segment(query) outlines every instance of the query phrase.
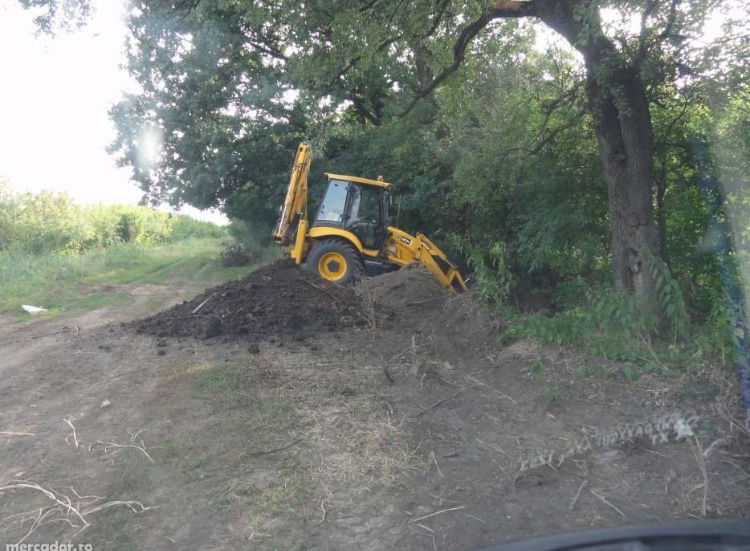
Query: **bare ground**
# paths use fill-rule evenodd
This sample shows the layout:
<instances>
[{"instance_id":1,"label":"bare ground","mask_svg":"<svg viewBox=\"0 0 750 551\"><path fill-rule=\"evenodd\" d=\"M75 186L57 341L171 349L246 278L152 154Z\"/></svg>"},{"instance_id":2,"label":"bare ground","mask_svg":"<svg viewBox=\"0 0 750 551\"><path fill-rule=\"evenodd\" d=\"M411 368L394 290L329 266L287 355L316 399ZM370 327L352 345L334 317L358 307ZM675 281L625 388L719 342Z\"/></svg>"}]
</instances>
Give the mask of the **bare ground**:
<instances>
[{"instance_id":1,"label":"bare ground","mask_svg":"<svg viewBox=\"0 0 750 551\"><path fill-rule=\"evenodd\" d=\"M501 324L466 296L450 297L438 293L416 271L400 277L374 281L360 290L368 325L297 341L275 339L256 343L142 336L116 323L145 315L157 294L172 302L186 298L179 289L118 287L133 296L127 307L102 309L76 317L14 324L0 318L0 543L35 542L70 540L95 544L94 549L235 549L251 545L260 549L468 549L500 541L579 528L688 517L743 517L750 511L750 448L746 431L734 420L739 414L733 377L714 369L697 374L648 375L630 384L619 365L560 348L545 348L523 341L502 349L495 344ZM650 418L676 412L693 424L695 436L655 443L650 436L619 437ZM579 442L604 434L621 435L558 461ZM524 460L546 457L548 462L526 470ZM397 311L394 320L379 314L382 304Z\"/></svg>"}]
</instances>

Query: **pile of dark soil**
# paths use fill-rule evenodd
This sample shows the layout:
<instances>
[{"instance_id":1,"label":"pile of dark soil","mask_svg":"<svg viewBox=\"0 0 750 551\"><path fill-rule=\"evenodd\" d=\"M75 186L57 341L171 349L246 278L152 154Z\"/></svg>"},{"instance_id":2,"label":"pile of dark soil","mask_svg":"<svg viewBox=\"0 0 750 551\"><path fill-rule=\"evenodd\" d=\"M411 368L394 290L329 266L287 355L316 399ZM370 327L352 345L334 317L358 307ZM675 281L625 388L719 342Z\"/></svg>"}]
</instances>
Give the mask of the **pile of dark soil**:
<instances>
[{"instance_id":1,"label":"pile of dark soil","mask_svg":"<svg viewBox=\"0 0 750 551\"><path fill-rule=\"evenodd\" d=\"M192 299L144 319L135 321L131 325L137 332L163 337L187 337L210 338L222 336L240 338L253 342L276 337L300 340L319 333L365 324L360 300L352 289L335 285L301 269L290 260L281 260L260 269L243 278L209 289Z\"/></svg>"},{"instance_id":2,"label":"pile of dark soil","mask_svg":"<svg viewBox=\"0 0 750 551\"><path fill-rule=\"evenodd\" d=\"M374 302L378 308L394 312L397 321L390 326L408 332L417 332L431 336L439 348L443 347L446 354L453 355L457 352L478 351L496 347L498 336L505 328L505 323L470 291L456 294L446 290L424 269L416 265L408 265L397 271L382 275L360 284L357 290L366 302Z\"/></svg>"}]
</instances>

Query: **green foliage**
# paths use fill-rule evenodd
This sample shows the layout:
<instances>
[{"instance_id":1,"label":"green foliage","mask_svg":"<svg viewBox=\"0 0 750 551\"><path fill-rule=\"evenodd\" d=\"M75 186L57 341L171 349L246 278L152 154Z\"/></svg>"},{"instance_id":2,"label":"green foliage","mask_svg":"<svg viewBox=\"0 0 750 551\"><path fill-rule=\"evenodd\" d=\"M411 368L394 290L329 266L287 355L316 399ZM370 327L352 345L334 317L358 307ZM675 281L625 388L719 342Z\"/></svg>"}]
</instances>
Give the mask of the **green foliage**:
<instances>
[{"instance_id":1,"label":"green foliage","mask_svg":"<svg viewBox=\"0 0 750 551\"><path fill-rule=\"evenodd\" d=\"M658 305L657 311L662 315L662 324L670 326L674 342L687 336L689 328L689 318L680 284L673 276L667 265L660 259L653 257L648 260L648 268L654 278L656 286L656 297Z\"/></svg>"},{"instance_id":2,"label":"green foliage","mask_svg":"<svg viewBox=\"0 0 750 551\"><path fill-rule=\"evenodd\" d=\"M227 235L227 229L210 222L197 220L186 215L178 214L172 216L171 232L169 236L169 241L180 241L188 239L196 239L225 238Z\"/></svg>"},{"instance_id":3,"label":"green foliage","mask_svg":"<svg viewBox=\"0 0 750 551\"><path fill-rule=\"evenodd\" d=\"M250 221L238 220L233 220L228 227L228 231L233 240L238 244L250 255L256 255L264 248L270 244L270 232L264 231L266 228L259 228Z\"/></svg>"},{"instance_id":4,"label":"green foliage","mask_svg":"<svg viewBox=\"0 0 750 551\"><path fill-rule=\"evenodd\" d=\"M528 375L532 378L537 378L542 375L542 373L546 370L546 366L544 364L541 360L535 360L528 366L527 371Z\"/></svg>"},{"instance_id":5,"label":"green foliage","mask_svg":"<svg viewBox=\"0 0 750 551\"><path fill-rule=\"evenodd\" d=\"M477 290L480 297L486 301L503 304L510 294L514 278L508 268L506 258L506 247L498 241L487 250L475 245L469 256L469 263L472 268Z\"/></svg>"},{"instance_id":6,"label":"green foliage","mask_svg":"<svg viewBox=\"0 0 750 551\"><path fill-rule=\"evenodd\" d=\"M574 369L574 374L577 379L581 380L590 378L605 379L611 377L611 371L605 365L593 363L594 364L588 364Z\"/></svg>"},{"instance_id":7,"label":"green foliage","mask_svg":"<svg viewBox=\"0 0 750 551\"><path fill-rule=\"evenodd\" d=\"M514 280L551 276L551 280L599 282L611 267L607 190L593 128L596 116L586 98L585 74L569 50L536 51L533 31L512 21L488 27L476 35L455 73L421 101L411 104L416 91L453 61L455 41L465 24L481 15L482 4L409 0L387 10L356 5L344 0L308 4L303 12L282 2L216 2L207 0L176 6L172 2L139 0L130 14L132 37L128 66L143 92L125 98L111 111L119 132L113 148L152 201L222 207L233 217L251 226L231 230L248 251L261 246L276 217L297 143L304 139L314 144L311 196L320 193L322 170L374 177L381 174L394 183L401 204L399 226L428 234L464 267L472 268L481 296L496 303L507 299ZM664 28L691 37L700 31L706 3L690 0L673 22L667 3L654 6L637 36L620 27L606 29L623 49L602 62L596 79L606 83L607 73L640 59L641 76L651 87L660 211L666 235L661 251L672 279L663 278L659 292L674 339L685 333L688 314L706 315L718 284L716 266L709 255L695 254L704 238L705 210L692 182L695 172L688 145L691 133L714 122L699 79L678 74L681 58L699 53L664 39ZM583 26L578 47L595 38L598 4L582 4L574 19ZM741 105L722 127L742 140ZM644 3L627 0L613 4L625 16L638 17ZM162 144L159 156L149 153L149 143ZM500 242L504 249L500 257L495 249ZM622 103L620 90L611 92Z\"/></svg>"},{"instance_id":8,"label":"green foliage","mask_svg":"<svg viewBox=\"0 0 750 551\"><path fill-rule=\"evenodd\" d=\"M545 402L547 406L552 407L560 405L562 399L558 391L555 387L550 385L546 385L541 391L540 398Z\"/></svg>"},{"instance_id":9,"label":"green foliage","mask_svg":"<svg viewBox=\"0 0 750 551\"><path fill-rule=\"evenodd\" d=\"M69 254L80 254L125 243L151 245L190 238L203 238L220 237L226 235L226 230L210 223L197 221L187 216L161 212L148 207L123 205L117 206L96 205L83 207L73 203L67 195L44 192L37 194L14 194L0 187L0 250L15 250L35 254L54 252Z\"/></svg>"},{"instance_id":10,"label":"green foliage","mask_svg":"<svg viewBox=\"0 0 750 551\"><path fill-rule=\"evenodd\" d=\"M717 299L710 315L703 324L689 325L677 306L670 317L657 315L653 309L644 308L638 297L614 292L609 286L585 287L579 306L572 306L552 316L537 314L525 316L517 315L503 335L502 342L508 343L521 338L529 338L548 344L571 346L588 351L593 355L619 361L629 362L633 365L624 376L637 379L638 373L655 371L662 372L672 365L682 368L689 368L709 362L719 362L722 366L731 363L734 357L729 321L725 310ZM660 294L670 300L669 304L680 304L680 299L675 289ZM654 335L666 321L668 326L668 341ZM588 377L591 373L587 372L579 375ZM675 339L675 326L679 330Z\"/></svg>"}]
</instances>

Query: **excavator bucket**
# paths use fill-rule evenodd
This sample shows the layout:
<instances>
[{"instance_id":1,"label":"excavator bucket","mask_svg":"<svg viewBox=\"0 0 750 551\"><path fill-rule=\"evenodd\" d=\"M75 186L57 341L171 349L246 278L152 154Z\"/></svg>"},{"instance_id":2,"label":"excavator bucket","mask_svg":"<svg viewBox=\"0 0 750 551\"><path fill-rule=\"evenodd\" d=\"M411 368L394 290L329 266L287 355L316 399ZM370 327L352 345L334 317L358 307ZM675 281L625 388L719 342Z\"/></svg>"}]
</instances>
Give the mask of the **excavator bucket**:
<instances>
[{"instance_id":1,"label":"excavator bucket","mask_svg":"<svg viewBox=\"0 0 750 551\"><path fill-rule=\"evenodd\" d=\"M466 291L467 287L465 282L459 271L454 264L452 264L445 254L423 234L419 233L415 237L418 252L416 258L436 279L441 285L457 291Z\"/></svg>"}]
</instances>

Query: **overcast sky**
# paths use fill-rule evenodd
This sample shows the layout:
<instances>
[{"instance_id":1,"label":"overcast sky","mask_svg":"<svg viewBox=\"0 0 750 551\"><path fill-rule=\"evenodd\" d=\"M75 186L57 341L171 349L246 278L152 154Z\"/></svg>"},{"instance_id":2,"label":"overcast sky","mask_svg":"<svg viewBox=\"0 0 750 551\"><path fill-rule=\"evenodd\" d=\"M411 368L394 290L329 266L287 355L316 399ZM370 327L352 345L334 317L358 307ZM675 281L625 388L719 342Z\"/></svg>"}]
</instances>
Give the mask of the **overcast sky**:
<instances>
[{"instance_id":1,"label":"overcast sky","mask_svg":"<svg viewBox=\"0 0 750 551\"><path fill-rule=\"evenodd\" d=\"M20 191L39 191L43 189L68 192L79 203L136 203L142 194L130 178L130 169L116 167L115 159L104 151L115 136L114 126L108 115L108 108L121 97L123 91L135 88L122 64L124 60L123 46L126 30L124 18L125 7L123 0L95 0L92 20L82 30L53 38L36 36L31 14L21 8L16 0L0 0L0 131L0 180L9 179L12 189ZM193 209L184 209L193 215Z\"/></svg>"},{"instance_id":2,"label":"overcast sky","mask_svg":"<svg viewBox=\"0 0 750 551\"><path fill-rule=\"evenodd\" d=\"M117 100L129 81L127 73L119 67L122 60L125 27L123 21L124 3L114 0L99 2L91 24L80 31L53 39L35 36L30 14L19 7L15 0L0 0L0 81L0 175L9 178L14 188L35 191L44 188L67 191L80 201L131 202L140 199L140 192L129 180L129 170L116 168L114 161L103 149L114 139L114 127L107 114L109 106Z\"/></svg>"}]
</instances>

